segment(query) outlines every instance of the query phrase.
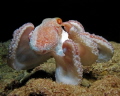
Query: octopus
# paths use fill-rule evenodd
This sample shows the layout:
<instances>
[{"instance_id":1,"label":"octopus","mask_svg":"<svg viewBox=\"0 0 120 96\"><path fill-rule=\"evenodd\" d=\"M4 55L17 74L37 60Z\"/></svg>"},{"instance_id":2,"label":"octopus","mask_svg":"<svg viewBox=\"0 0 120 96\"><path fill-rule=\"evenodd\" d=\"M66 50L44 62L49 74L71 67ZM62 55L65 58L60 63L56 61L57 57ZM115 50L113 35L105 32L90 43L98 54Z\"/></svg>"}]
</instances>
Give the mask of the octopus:
<instances>
[{"instance_id":1,"label":"octopus","mask_svg":"<svg viewBox=\"0 0 120 96\"><path fill-rule=\"evenodd\" d=\"M63 22L61 18L56 17L54 18L45 18L40 25L36 26L36 27L31 23L27 23L23 25L19 28L15 30L13 34L13 38L9 46L9 53L7 62L9 66L16 70L25 70L33 68L44 62L48 59L52 57L55 58L56 66L55 74L56 82L61 83L75 85L77 85L81 83L83 75L83 66L90 66L95 62L105 62L111 59L113 55L114 51L113 47L112 46L106 39L101 36L100 36L86 32L82 24L76 20L71 20L64 22Z\"/></svg>"}]
</instances>

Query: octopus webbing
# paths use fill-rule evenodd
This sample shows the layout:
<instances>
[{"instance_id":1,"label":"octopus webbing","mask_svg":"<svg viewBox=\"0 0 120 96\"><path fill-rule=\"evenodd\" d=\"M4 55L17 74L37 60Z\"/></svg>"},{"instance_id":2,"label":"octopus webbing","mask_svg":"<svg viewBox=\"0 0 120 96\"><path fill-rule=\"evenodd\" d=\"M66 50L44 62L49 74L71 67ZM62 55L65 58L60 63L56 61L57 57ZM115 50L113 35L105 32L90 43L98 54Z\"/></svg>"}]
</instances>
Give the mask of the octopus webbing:
<instances>
[{"instance_id":1,"label":"octopus webbing","mask_svg":"<svg viewBox=\"0 0 120 96\"><path fill-rule=\"evenodd\" d=\"M95 62L105 62L111 59L113 55L113 50L114 52L112 45L104 38L100 36L94 35L96 34L91 34L87 32L85 32L84 28L81 23L76 20L71 20L64 22L63 22L61 18L47 18L43 20L41 24L36 27L31 23L27 23L22 26L18 29L15 30L13 34L13 38L9 46L8 65L14 69L19 70L24 70L33 68L44 62L48 59L52 57L55 58L56 64L56 69L55 74L56 82L61 82L67 84L77 85L80 84L83 76L83 66L89 66L93 64Z\"/></svg>"}]
</instances>

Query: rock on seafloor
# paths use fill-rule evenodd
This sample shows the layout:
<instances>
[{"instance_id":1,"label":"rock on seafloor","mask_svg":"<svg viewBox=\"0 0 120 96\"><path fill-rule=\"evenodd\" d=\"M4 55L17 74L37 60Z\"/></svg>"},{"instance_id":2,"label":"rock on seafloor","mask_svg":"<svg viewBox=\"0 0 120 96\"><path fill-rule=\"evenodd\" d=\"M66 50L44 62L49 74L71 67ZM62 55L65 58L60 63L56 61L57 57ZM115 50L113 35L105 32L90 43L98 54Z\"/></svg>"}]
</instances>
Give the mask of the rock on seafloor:
<instances>
[{"instance_id":1,"label":"rock on seafloor","mask_svg":"<svg viewBox=\"0 0 120 96\"><path fill-rule=\"evenodd\" d=\"M55 80L55 75L54 73L56 68L54 59L52 58L48 60L39 66L36 67L36 68L29 70L24 70L18 71L14 70L8 66L7 66L6 62L7 50L9 42L9 41L1 43L0 44L0 96L45 96L120 96L120 43L113 42L109 42L113 45L114 49L114 54L112 58L112 59L107 62L103 63L95 63L91 65L93 66L84 66L84 70L82 83L83 84L74 86L75 85L68 85L60 83L56 83Z\"/></svg>"},{"instance_id":2,"label":"rock on seafloor","mask_svg":"<svg viewBox=\"0 0 120 96\"><path fill-rule=\"evenodd\" d=\"M26 85L18 89L16 89L9 94L8 96L120 96L120 78L119 78L116 76L108 76L104 77L104 78L93 83L89 88L81 86L75 85L77 86L64 84L53 82L52 80L48 79L32 79L26 83Z\"/></svg>"}]
</instances>

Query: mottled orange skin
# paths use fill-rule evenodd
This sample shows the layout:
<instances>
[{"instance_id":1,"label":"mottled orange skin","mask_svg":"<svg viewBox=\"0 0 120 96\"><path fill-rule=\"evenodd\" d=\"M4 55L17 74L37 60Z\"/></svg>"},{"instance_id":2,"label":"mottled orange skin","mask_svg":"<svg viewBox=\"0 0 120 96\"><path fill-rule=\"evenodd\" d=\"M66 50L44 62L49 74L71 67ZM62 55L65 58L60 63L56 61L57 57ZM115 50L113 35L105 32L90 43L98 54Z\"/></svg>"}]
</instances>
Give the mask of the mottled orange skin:
<instances>
[{"instance_id":1,"label":"mottled orange skin","mask_svg":"<svg viewBox=\"0 0 120 96\"><path fill-rule=\"evenodd\" d=\"M31 43L31 47L35 47L37 49L32 49L39 54L45 54L47 53L56 47L61 37L62 32L62 28L60 24L62 23L62 20L59 18L46 18L48 19L44 19L42 23L38 26L37 26L31 35L30 39L30 43L32 41L36 41L33 43L35 44ZM32 38L34 38L35 36L36 38L32 40Z\"/></svg>"}]
</instances>

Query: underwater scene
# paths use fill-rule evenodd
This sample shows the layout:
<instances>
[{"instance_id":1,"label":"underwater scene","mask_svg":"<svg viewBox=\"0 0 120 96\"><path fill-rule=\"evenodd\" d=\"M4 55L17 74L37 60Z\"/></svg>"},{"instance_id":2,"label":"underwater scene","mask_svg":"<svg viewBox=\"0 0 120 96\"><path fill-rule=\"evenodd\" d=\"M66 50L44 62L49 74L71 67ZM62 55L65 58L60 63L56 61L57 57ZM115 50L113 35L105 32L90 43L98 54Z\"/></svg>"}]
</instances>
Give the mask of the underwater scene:
<instances>
[{"instance_id":1,"label":"underwater scene","mask_svg":"<svg viewBox=\"0 0 120 96\"><path fill-rule=\"evenodd\" d=\"M120 96L120 43L113 41L109 41L105 38L101 36L87 32L86 33L85 28L78 20L72 20L64 21L58 17L53 18L44 18L40 25L35 26L31 23L26 23L21 26L13 32L13 38L5 42L0 42L0 96Z\"/></svg>"}]
</instances>

